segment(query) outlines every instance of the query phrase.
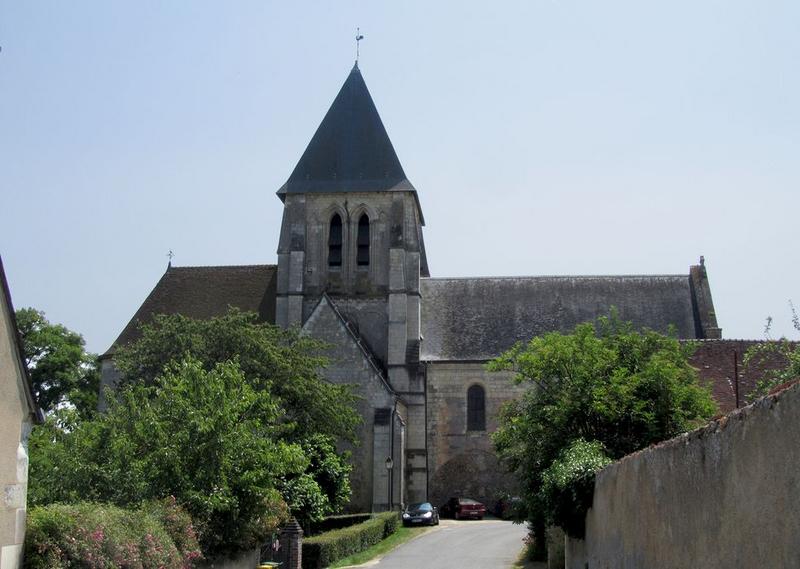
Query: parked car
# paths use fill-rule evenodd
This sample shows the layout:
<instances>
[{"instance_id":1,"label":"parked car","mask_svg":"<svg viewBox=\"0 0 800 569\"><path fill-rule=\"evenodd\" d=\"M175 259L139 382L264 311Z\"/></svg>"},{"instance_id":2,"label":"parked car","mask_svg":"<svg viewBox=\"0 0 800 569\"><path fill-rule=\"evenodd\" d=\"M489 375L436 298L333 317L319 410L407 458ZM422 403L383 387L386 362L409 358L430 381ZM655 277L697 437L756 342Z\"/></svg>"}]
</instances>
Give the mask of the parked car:
<instances>
[{"instance_id":1,"label":"parked car","mask_svg":"<svg viewBox=\"0 0 800 569\"><path fill-rule=\"evenodd\" d=\"M426 502L427 503L417 503L408 505L402 513L402 518L404 526L417 525L439 525L439 513L437 508Z\"/></svg>"},{"instance_id":2,"label":"parked car","mask_svg":"<svg viewBox=\"0 0 800 569\"><path fill-rule=\"evenodd\" d=\"M511 497L503 497L496 502L492 512L495 516L501 519L505 519L505 520L514 518L517 513L522 506L521 498L515 496Z\"/></svg>"},{"instance_id":3,"label":"parked car","mask_svg":"<svg viewBox=\"0 0 800 569\"><path fill-rule=\"evenodd\" d=\"M466 519L468 518L481 520L485 516L487 509L485 505L473 499L460 497L452 497L441 508L442 515L459 519Z\"/></svg>"}]
</instances>

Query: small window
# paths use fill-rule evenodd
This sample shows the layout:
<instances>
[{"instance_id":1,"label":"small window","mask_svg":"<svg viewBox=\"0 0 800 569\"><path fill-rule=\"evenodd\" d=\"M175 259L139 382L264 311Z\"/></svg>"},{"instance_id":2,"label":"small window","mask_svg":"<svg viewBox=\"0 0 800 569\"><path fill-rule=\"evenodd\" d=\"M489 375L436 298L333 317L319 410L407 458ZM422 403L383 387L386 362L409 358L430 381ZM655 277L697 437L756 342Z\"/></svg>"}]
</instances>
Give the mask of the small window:
<instances>
[{"instance_id":1,"label":"small window","mask_svg":"<svg viewBox=\"0 0 800 569\"><path fill-rule=\"evenodd\" d=\"M370 262L370 237L369 218L366 213L361 215L358 224L357 247L357 266L368 266Z\"/></svg>"},{"instance_id":2,"label":"small window","mask_svg":"<svg viewBox=\"0 0 800 569\"><path fill-rule=\"evenodd\" d=\"M479 385L473 385L468 389L467 396L467 431L484 431L486 428L485 413L485 391L483 387Z\"/></svg>"},{"instance_id":3,"label":"small window","mask_svg":"<svg viewBox=\"0 0 800 569\"><path fill-rule=\"evenodd\" d=\"M342 264L342 221L339 214L335 214L331 220L328 243L329 247L328 256L328 263L330 267L340 267Z\"/></svg>"}]
</instances>

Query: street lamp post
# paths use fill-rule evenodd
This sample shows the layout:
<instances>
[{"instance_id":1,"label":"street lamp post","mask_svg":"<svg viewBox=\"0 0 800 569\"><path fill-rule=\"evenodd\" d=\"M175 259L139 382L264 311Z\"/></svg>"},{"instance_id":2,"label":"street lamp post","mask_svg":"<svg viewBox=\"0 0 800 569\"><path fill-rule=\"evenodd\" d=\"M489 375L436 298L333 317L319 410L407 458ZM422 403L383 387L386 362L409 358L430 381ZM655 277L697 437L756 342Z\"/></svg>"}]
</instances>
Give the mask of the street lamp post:
<instances>
[{"instance_id":1,"label":"street lamp post","mask_svg":"<svg viewBox=\"0 0 800 569\"><path fill-rule=\"evenodd\" d=\"M393 460L391 457L387 457L385 461L385 465L387 470L387 477L388 497L387 502L389 511L391 511L393 506L392 501L392 490L391 477L393 466Z\"/></svg>"}]
</instances>

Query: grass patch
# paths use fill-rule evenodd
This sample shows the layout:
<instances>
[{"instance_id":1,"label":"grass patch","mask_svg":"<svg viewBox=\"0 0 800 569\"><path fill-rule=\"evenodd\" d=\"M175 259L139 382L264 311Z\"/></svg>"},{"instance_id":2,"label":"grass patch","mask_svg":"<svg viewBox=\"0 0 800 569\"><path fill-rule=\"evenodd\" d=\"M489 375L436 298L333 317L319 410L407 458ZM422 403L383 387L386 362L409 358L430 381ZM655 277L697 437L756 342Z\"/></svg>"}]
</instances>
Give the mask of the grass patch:
<instances>
[{"instance_id":1,"label":"grass patch","mask_svg":"<svg viewBox=\"0 0 800 569\"><path fill-rule=\"evenodd\" d=\"M355 565L360 565L387 553L398 546L423 533L431 529L430 527L400 527L396 532L380 542L361 552L339 560L330 566L332 569Z\"/></svg>"}]
</instances>

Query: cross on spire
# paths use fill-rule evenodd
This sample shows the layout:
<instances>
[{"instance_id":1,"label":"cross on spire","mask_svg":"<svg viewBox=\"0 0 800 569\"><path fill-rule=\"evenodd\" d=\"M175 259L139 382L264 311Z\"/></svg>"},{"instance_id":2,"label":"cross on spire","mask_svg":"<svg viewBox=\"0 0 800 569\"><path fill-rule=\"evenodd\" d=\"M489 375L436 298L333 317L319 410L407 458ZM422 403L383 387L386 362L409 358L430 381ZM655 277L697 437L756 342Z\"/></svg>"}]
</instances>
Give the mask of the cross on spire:
<instances>
[{"instance_id":1,"label":"cross on spire","mask_svg":"<svg viewBox=\"0 0 800 569\"><path fill-rule=\"evenodd\" d=\"M360 28L357 28L357 33L355 38L356 42L357 51L356 58L356 64L358 63L360 52L359 54L359 49L360 41L364 39L364 37L360 32Z\"/></svg>"}]
</instances>

